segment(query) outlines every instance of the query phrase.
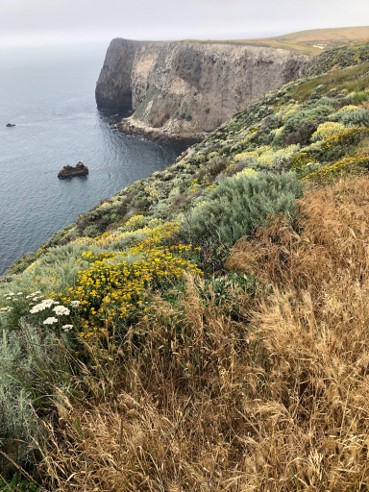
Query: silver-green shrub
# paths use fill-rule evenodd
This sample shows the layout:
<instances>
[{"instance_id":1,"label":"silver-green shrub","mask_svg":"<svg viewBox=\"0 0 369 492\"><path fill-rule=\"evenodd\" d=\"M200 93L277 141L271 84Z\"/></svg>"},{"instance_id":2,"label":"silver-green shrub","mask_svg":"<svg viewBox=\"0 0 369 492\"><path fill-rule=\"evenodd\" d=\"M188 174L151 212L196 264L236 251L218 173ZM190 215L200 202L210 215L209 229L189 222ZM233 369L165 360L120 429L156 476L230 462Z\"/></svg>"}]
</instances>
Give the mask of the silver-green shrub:
<instances>
[{"instance_id":1,"label":"silver-green shrub","mask_svg":"<svg viewBox=\"0 0 369 492\"><path fill-rule=\"evenodd\" d=\"M339 112L334 115L334 121L342 123L347 126L369 127L369 110L362 108L355 111Z\"/></svg>"},{"instance_id":2,"label":"silver-green shrub","mask_svg":"<svg viewBox=\"0 0 369 492\"><path fill-rule=\"evenodd\" d=\"M301 195L302 189L294 174L292 173L278 175L265 173L255 176L239 173L239 174L224 180L208 196L206 200L191 213L184 222L182 228L184 234L195 244L213 248L219 246L231 246L239 239L250 234L259 227L267 224L270 216L282 213L294 217L297 211L296 198Z\"/></svg>"}]
</instances>

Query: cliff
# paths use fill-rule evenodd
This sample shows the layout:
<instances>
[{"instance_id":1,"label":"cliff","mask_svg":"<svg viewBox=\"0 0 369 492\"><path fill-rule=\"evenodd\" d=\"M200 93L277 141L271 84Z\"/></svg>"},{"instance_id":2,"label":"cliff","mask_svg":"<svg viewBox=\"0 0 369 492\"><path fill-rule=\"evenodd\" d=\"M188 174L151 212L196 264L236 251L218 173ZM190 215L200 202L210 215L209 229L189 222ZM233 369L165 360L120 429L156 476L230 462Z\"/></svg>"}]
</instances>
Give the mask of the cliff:
<instances>
[{"instance_id":1,"label":"cliff","mask_svg":"<svg viewBox=\"0 0 369 492\"><path fill-rule=\"evenodd\" d=\"M170 42L142 42L119 39L115 39L110 44L96 88L96 99L98 109L117 112L132 116L123 120L120 127L126 131L145 133L152 137L165 136L176 138L198 138L213 130L237 112L244 109L270 91L298 77L302 68L309 57L303 54L285 49L252 46L236 43L195 42L190 41Z\"/></svg>"}]
</instances>

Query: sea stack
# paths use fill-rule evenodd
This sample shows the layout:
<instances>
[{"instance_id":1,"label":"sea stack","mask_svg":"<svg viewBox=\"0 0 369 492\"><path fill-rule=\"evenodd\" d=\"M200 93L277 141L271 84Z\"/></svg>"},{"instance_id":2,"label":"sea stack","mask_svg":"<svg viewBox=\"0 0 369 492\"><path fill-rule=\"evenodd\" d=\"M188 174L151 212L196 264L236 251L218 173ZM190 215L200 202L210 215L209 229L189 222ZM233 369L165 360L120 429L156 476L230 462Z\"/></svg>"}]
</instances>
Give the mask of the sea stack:
<instances>
[{"instance_id":1,"label":"sea stack","mask_svg":"<svg viewBox=\"0 0 369 492\"><path fill-rule=\"evenodd\" d=\"M84 164L84 163L80 161L74 166L66 165L59 171L58 176L59 179L65 179L74 177L78 177L87 176L89 172L88 168Z\"/></svg>"}]
</instances>

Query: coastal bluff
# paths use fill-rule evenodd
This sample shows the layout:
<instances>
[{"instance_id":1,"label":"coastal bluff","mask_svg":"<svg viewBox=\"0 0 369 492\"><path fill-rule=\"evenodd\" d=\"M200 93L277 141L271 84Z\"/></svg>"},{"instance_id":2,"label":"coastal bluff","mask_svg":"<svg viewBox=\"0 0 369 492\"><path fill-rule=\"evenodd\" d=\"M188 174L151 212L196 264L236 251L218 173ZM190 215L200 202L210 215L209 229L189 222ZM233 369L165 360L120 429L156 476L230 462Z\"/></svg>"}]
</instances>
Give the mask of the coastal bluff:
<instances>
[{"instance_id":1,"label":"coastal bluff","mask_svg":"<svg viewBox=\"0 0 369 492\"><path fill-rule=\"evenodd\" d=\"M105 60L96 88L96 102L99 110L118 113L126 116L119 125L121 129L129 133L141 133L152 138L200 138L226 121L235 113L244 109L259 99L266 93L292 80L298 78L304 66L311 58L307 55L287 49L253 46L237 42L213 42L191 41L161 42L135 41L117 38L113 40L108 48Z\"/></svg>"}]
</instances>

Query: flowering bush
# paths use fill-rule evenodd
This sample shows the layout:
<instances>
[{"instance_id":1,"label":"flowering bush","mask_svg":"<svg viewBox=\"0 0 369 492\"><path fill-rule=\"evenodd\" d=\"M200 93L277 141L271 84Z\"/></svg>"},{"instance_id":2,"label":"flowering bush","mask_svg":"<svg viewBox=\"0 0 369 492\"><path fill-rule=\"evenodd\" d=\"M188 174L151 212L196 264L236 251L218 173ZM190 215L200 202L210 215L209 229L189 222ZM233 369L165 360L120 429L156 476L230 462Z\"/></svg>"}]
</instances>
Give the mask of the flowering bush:
<instances>
[{"instance_id":1,"label":"flowering bush","mask_svg":"<svg viewBox=\"0 0 369 492\"><path fill-rule=\"evenodd\" d=\"M244 161L246 166L253 168L262 170L267 169L279 169L285 167L294 154L300 149L299 145L290 145L290 146L277 150L268 146L262 146L255 150L247 152L243 152L235 156L235 161L240 162Z\"/></svg>"},{"instance_id":2,"label":"flowering bush","mask_svg":"<svg viewBox=\"0 0 369 492\"><path fill-rule=\"evenodd\" d=\"M332 164L326 165L314 170L304 177L304 180L309 181L320 181L325 180L331 177L344 176L351 174L355 174L359 173L364 169L369 169L369 157L366 155L360 155L347 157L340 160Z\"/></svg>"},{"instance_id":3,"label":"flowering bush","mask_svg":"<svg viewBox=\"0 0 369 492\"><path fill-rule=\"evenodd\" d=\"M88 262L88 267L78 273L76 286L68 289L67 294L60 294L58 299L65 304L79 307L81 329L79 334L83 338L91 338L96 339L110 334L118 321L124 326L144 309L144 303L150 290L158 286L162 286L171 280L180 278L185 272L201 273L193 262L180 256L191 250L191 245L179 244L170 246L162 244L180 230L177 223L168 223L148 231L147 238L123 252L106 252L97 254L87 251L82 255L84 260Z\"/></svg>"},{"instance_id":4,"label":"flowering bush","mask_svg":"<svg viewBox=\"0 0 369 492\"><path fill-rule=\"evenodd\" d=\"M312 141L324 140L325 139L334 136L339 135L345 130L345 126L341 123L331 122L326 122L319 125L319 126L316 131L312 136Z\"/></svg>"}]
</instances>

